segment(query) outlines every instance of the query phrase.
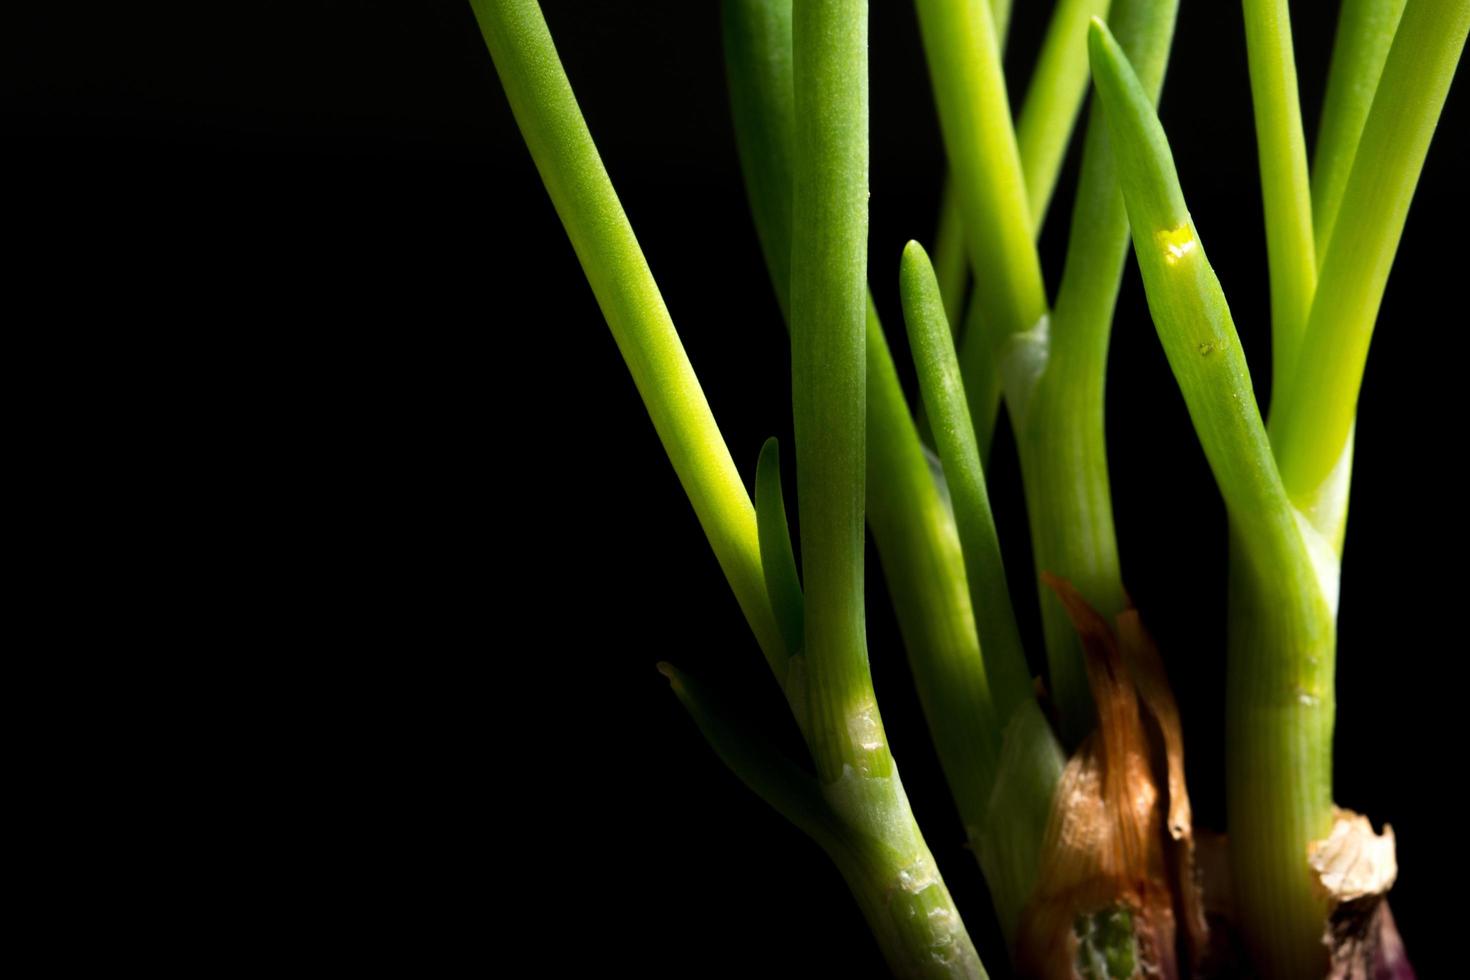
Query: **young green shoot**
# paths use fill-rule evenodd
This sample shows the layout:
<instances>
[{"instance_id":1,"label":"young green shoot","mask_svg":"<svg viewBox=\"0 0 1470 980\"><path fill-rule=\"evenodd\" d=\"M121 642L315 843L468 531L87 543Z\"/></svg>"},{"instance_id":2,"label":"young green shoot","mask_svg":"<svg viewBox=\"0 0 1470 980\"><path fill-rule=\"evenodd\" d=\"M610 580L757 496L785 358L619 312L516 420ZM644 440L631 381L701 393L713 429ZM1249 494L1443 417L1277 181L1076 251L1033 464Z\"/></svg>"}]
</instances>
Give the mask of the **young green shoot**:
<instances>
[{"instance_id":1,"label":"young green shoot","mask_svg":"<svg viewBox=\"0 0 1470 980\"><path fill-rule=\"evenodd\" d=\"M766 596L754 509L685 352L657 286L587 128L536 0L473 0L473 8L521 132L666 451L695 510L710 544L773 671L784 680L787 652Z\"/></svg>"},{"instance_id":2,"label":"young green shoot","mask_svg":"<svg viewBox=\"0 0 1470 980\"><path fill-rule=\"evenodd\" d=\"M1112 135L1137 258L1157 331L1224 500L1231 524L1233 549L1227 699L1229 822L1238 916L1257 966L1273 977L1322 975L1326 951L1321 941L1326 905L1305 860L1309 843L1324 838L1332 824L1331 757L1337 568L1332 552L1292 504L1276 464L1225 298L1187 209L1164 133L1126 58L1102 24L1095 21L1090 39L1094 77Z\"/></svg>"},{"instance_id":3,"label":"young green shoot","mask_svg":"<svg viewBox=\"0 0 1470 980\"><path fill-rule=\"evenodd\" d=\"M1044 367L1029 390L1017 392L1009 407L1018 442L1035 565L1070 581L1094 609L1110 620L1124 609L1125 601L1112 508L1104 424L1104 393L1111 325L1129 244L1129 228L1101 108L1094 104L1085 136L1081 171L1063 274L1052 317ZM1092 704L1077 631L1055 593L1037 581L1051 686L1066 741L1074 746L1091 730ZM1136 65L1150 99L1158 100L1173 35L1178 0L1114 0L1110 18L1120 42Z\"/></svg>"},{"instance_id":4,"label":"young green shoot","mask_svg":"<svg viewBox=\"0 0 1470 980\"><path fill-rule=\"evenodd\" d=\"M929 258L918 241L910 241L903 252L900 278L903 307L924 401L931 419L964 555L972 606L976 610L981 642L997 716L1007 722L1022 702L1032 699L1030 678L1013 610L976 439L969 412L949 324L945 318L941 294Z\"/></svg>"},{"instance_id":5,"label":"young green shoot","mask_svg":"<svg viewBox=\"0 0 1470 980\"><path fill-rule=\"evenodd\" d=\"M1244 7L1248 56L1264 204L1271 294L1274 390L1279 391L1297 357L1316 285L1317 270L1305 139L1303 132L1287 0L1245 0Z\"/></svg>"},{"instance_id":6,"label":"young green shoot","mask_svg":"<svg viewBox=\"0 0 1470 980\"><path fill-rule=\"evenodd\" d=\"M993 702L992 685L977 636L986 629L984 609L977 628L954 514L938 488L903 395L896 369L870 297L867 309L867 511L930 733L973 850L984 862L985 841L1008 840L988 850L1013 858L1016 841L1041 832L1060 764L1060 750L1047 724L1013 724L1009 733ZM790 23L775 7L789 7L792 0L725 0L726 52L737 137L754 214L763 242L791 232L789 218L761 228L789 199L790 176L773 167L748 165L758 148L794 128L785 118L790 111L789 54L755 45L790 46L790 31L762 29L760 25ZM1034 880L1034 840L1026 858L1006 863L1003 875L991 871L1004 862L996 860L985 870L999 913L1013 925ZM1003 750L1016 758L1057 760L1039 775L1013 774L1009 781L1020 789L1000 795L994 789ZM788 293L788 271L778 266L771 273L778 297ZM778 255L792 253L788 245L777 247ZM1009 608L996 614L1012 620Z\"/></svg>"},{"instance_id":7,"label":"young green shoot","mask_svg":"<svg viewBox=\"0 0 1470 980\"><path fill-rule=\"evenodd\" d=\"M968 284L969 271L964 241L964 231L953 179L947 176L942 188L935 246L934 264L946 305L946 313L952 327L958 329L963 317L965 291ZM1005 50L1012 3L1008 0L991 0L989 5L996 42L1002 56Z\"/></svg>"},{"instance_id":8,"label":"young green shoot","mask_svg":"<svg viewBox=\"0 0 1470 980\"><path fill-rule=\"evenodd\" d=\"M822 845L845 876L895 974L920 977L983 977L985 973L909 809L879 719L866 660L862 599L864 386L868 365L863 341L870 324L863 275L866 253L866 9L861 0L804 6L796 22L795 71L807 94L797 107L794 212L813 221L802 244L825 256L793 275L792 319L815 329L792 331L797 364L845 350L844 369L818 383L832 401L813 404L797 389L798 483L808 485L801 502L807 594L802 600L791 561L771 449L759 479L765 540L644 259L597 153L535 0L473 0L473 8L523 135L663 442L807 739L818 776L807 777L672 667L660 667L716 751L746 783ZM842 434L827 446L801 437L829 420ZM794 651L789 639L799 615L804 646ZM847 163L838 173L823 167L835 155ZM762 550L777 563L768 576L760 558ZM782 597L773 613L767 582Z\"/></svg>"},{"instance_id":9,"label":"young green shoot","mask_svg":"<svg viewBox=\"0 0 1470 980\"><path fill-rule=\"evenodd\" d=\"M934 480L871 297L867 307L867 511L930 732L966 829L975 834L985 821L1001 749L1002 725L996 717L980 648L954 519ZM758 107L753 111L735 110L734 117L752 212L763 240L775 240L777 254L790 256L790 220L781 209L790 207L791 170L748 163L765 146L794 131L791 67L790 0L725 0L726 54L733 104ZM789 294L790 261L774 265L771 280L779 298ZM793 152L783 149L774 159L789 161Z\"/></svg>"},{"instance_id":10,"label":"young green shoot","mask_svg":"<svg viewBox=\"0 0 1470 980\"><path fill-rule=\"evenodd\" d=\"M937 279L923 247L912 240L904 250L900 277L903 306L923 397L932 423L958 530L997 715L1005 720L1004 748L988 813L969 836L981 864L1005 933L1013 943L1040 866L1042 842L1063 760L1059 746L1036 703L1012 605L978 449L949 326L945 317Z\"/></svg>"},{"instance_id":11,"label":"young green shoot","mask_svg":"<svg viewBox=\"0 0 1470 980\"><path fill-rule=\"evenodd\" d=\"M824 796L839 820L880 845L870 857L871 888L854 888L893 971L901 975L979 976L985 973L908 806L880 719L867 660L864 597L865 394L866 389L868 146L867 0L812 0L793 6L795 141L792 205L791 323L793 393L805 611L804 652L810 745Z\"/></svg>"},{"instance_id":12,"label":"young green shoot","mask_svg":"<svg viewBox=\"0 0 1470 980\"><path fill-rule=\"evenodd\" d=\"M1090 40L1094 77L1110 130L1133 241L1155 325L1204 450L1231 515L1253 555L1263 564L1299 552L1305 557L1296 519L1275 467L1246 364L1224 295L1185 205L1169 147L1151 102L1120 47L1101 21L1094 21Z\"/></svg>"},{"instance_id":13,"label":"young green shoot","mask_svg":"<svg viewBox=\"0 0 1470 980\"><path fill-rule=\"evenodd\" d=\"M1045 844L1077 805L1087 748L1132 731L1134 762L1151 753L1134 718L1097 686L1106 724L1097 727L1081 630L1093 651L1148 646L1123 586L1105 446L1104 391L1112 317L1131 243L1157 334L1222 498L1230 532L1226 781L1235 921L1257 974L1275 979L1326 974L1325 917L1334 906L1308 857L1333 828L1332 767L1336 617L1358 395L1375 322L1414 191L1470 28L1470 0L1344 0L1310 171L1287 0L1242 0L1270 273L1273 396L1265 421L1229 307L1191 215L1157 110L1179 0L1057 0L1015 126L1001 63L1012 0L914 0L948 164L934 263L916 241L902 251L899 292L922 397L915 423L868 287L868 0L722 0L726 64L738 151L763 256L790 339L799 542L793 542L776 439L763 445L748 494L584 121L536 0L470 0L516 120L656 431L799 728L806 751L796 760L775 747L753 706L733 705L666 663L659 668L715 753L748 787L821 846L846 880L892 972L903 977L984 977L986 972L911 810L879 711L867 653L865 530L871 526L931 737L1009 944L1058 950L1051 937L1084 942L1056 962L1081 973L1133 971L1140 938L1127 914L1037 924L1036 909L1080 889L1045 868L1086 868L1107 846ZM1003 395L1016 436L1036 570L1061 596L1039 585L1052 714L1030 678L987 491L984 462ZM1049 307L1036 246L1090 77L1095 87L1060 290ZM1168 826L1186 879L1192 846L1177 715L1156 662L1144 701L1167 703ZM1128 961L1083 960L1099 935ZM1179 907L1199 937L1187 882ZM1151 815L1127 833L1147 838Z\"/></svg>"},{"instance_id":14,"label":"young green shoot","mask_svg":"<svg viewBox=\"0 0 1470 980\"><path fill-rule=\"evenodd\" d=\"M1423 164L1470 27L1470 0L1446 0L1442 2L1409 4L1402 14L1343 193L1334 229L1322 260L1317 293L1302 342L1303 356L1297 359L1285 391L1278 396L1272 413L1272 436L1288 490L1301 507L1311 512L1319 510L1318 496L1345 452L1356 415L1356 405L1369 345L1389 273ZM1333 534L1336 515L1323 531Z\"/></svg>"},{"instance_id":15,"label":"young green shoot","mask_svg":"<svg viewBox=\"0 0 1470 980\"><path fill-rule=\"evenodd\" d=\"M1016 136L1022 172L1025 176L1027 201L1033 231L1038 234L1044 220L1089 80L1086 46L1087 26L1092 17L1107 17L1110 0L1057 0L1017 123Z\"/></svg>"},{"instance_id":16,"label":"young green shoot","mask_svg":"<svg viewBox=\"0 0 1470 980\"><path fill-rule=\"evenodd\" d=\"M1351 167L1406 0L1342 0L1311 171L1312 211L1318 264L1326 253Z\"/></svg>"}]
</instances>

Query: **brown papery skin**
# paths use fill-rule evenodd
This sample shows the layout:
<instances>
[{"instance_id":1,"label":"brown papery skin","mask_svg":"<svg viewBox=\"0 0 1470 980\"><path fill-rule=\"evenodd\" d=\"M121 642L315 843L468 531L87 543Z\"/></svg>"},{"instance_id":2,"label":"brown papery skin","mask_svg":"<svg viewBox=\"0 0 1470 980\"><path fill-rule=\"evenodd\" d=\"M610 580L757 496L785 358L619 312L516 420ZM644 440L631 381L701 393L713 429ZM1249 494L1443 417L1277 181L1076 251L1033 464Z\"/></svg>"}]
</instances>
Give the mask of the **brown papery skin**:
<instances>
[{"instance_id":1,"label":"brown papery skin","mask_svg":"<svg viewBox=\"0 0 1470 980\"><path fill-rule=\"evenodd\" d=\"M1076 977L1078 940L1073 927L1078 918L1123 905L1131 910L1142 975L1169 979L1192 974L1195 959L1208 937L1194 871L1192 817L1184 780L1182 736L1179 715L1157 650L1134 609L1119 615L1116 631L1065 581L1045 573L1042 578L1059 596L1081 638L1091 691L1097 708L1098 728L1085 739L1066 766L1053 803L1036 891L1023 916L1017 939L1017 964L1025 975L1066 980ZM1184 924L1186 965L1182 975L1177 941L1179 920Z\"/></svg>"}]
</instances>

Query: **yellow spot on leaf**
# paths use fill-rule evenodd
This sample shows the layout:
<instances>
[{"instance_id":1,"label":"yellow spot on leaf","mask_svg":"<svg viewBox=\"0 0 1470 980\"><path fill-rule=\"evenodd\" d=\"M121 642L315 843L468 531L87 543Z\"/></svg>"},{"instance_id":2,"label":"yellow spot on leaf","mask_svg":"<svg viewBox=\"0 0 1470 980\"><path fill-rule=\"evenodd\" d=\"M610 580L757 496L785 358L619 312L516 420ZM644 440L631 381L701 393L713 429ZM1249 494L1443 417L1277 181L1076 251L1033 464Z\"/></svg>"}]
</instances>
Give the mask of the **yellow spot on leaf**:
<instances>
[{"instance_id":1,"label":"yellow spot on leaf","mask_svg":"<svg viewBox=\"0 0 1470 980\"><path fill-rule=\"evenodd\" d=\"M1187 223L1175 229L1156 231L1156 238L1163 252L1166 263L1172 266L1177 264L1187 255L1198 247L1198 242L1194 235L1192 227Z\"/></svg>"}]
</instances>

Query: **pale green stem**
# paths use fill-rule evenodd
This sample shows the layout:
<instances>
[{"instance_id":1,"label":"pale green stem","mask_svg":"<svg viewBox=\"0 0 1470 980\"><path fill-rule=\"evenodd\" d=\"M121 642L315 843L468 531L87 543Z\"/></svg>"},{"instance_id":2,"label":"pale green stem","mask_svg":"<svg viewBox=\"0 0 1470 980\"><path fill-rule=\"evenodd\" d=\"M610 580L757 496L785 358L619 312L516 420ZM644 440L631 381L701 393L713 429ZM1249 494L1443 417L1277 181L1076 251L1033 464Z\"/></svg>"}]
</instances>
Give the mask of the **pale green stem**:
<instances>
[{"instance_id":1,"label":"pale green stem","mask_svg":"<svg viewBox=\"0 0 1470 980\"><path fill-rule=\"evenodd\" d=\"M961 323L968 275L967 260L964 249L964 230L952 178L946 177L943 187L935 246L934 264L946 305L946 312L952 327L958 329ZM989 6L998 46L1003 55L1005 49L1012 4L1011 0L990 0ZM924 428L920 405L921 429Z\"/></svg>"},{"instance_id":2,"label":"pale green stem","mask_svg":"<svg viewBox=\"0 0 1470 980\"><path fill-rule=\"evenodd\" d=\"M941 495L903 396L896 370L870 295L867 308L867 402L868 516L934 745L976 857L980 857L1001 921L1014 924L1033 886L1037 851L1061 764L1061 752L1047 722L1035 711L1028 724L997 718L978 641L954 515ZM790 58L750 48L745 41L757 33L746 27L726 35L731 89L748 88L741 101L755 102L751 93L776 93L754 113L736 112L736 133L745 163L752 154L743 146L761 146L750 126L789 130L781 115L789 112L790 74L754 83L752 76L761 73L779 74ZM746 168L746 177L757 222L763 221L789 197L790 174ZM1008 776L1006 793L995 788L1004 731L1006 752L1018 759L1047 759L1057 763ZM789 4L791 0L725 0L727 21L749 16L771 21L772 15L756 7ZM773 283L779 296L788 293L788 270L773 271ZM768 43L790 45L790 35L767 34ZM985 840L1005 842L986 850Z\"/></svg>"},{"instance_id":3,"label":"pale green stem","mask_svg":"<svg viewBox=\"0 0 1470 980\"><path fill-rule=\"evenodd\" d=\"M973 606L977 611L988 675L992 680L997 713L1008 719L1000 764L987 807L978 821L967 814L967 835L984 871L1004 932L1013 945L1023 912L1034 888L1055 791L1066 759L1033 694L987 494L982 466L950 331L944 317L938 285L921 245L911 241L903 254L901 277L903 304L923 396L935 425L935 433L962 543Z\"/></svg>"},{"instance_id":4,"label":"pale green stem","mask_svg":"<svg viewBox=\"0 0 1470 980\"><path fill-rule=\"evenodd\" d=\"M823 795L842 824L862 832L855 862L839 861L895 974L920 977L978 977L985 972L914 820L885 737L868 669L864 614L865 361L868 158L867 0L798 0L793 9L795 130L792 214L791 315L793 389L805 616L805 650L811 747Z\"/></svg>"},{"instance_id":5,"label":"pale green stem","mask_svg":"<svg viewBox=\"0 0 1470 980\"><path fill-rule=\"evenodd\" d=\"M657 427L702 519L709 504L708 459L721 456L743 508L714 506L715 516L744 516L745 548L734 551L752 575L763 578L753 511L715 428L585 126L535 0L478 0L472 4L522 130ZM883 738L876 712L843 719L841 730L829 731L826 743L851 746L868 771L844 770L813 795L806 777L724 723L689 692L684 680L668 667L663 668L716 750L754 789L825 846L853 889L895 974L908 977L984 977L984 971L917 828ZM806 679L790 680L806 657L793 658L790 672L762 582L756 594L764 617L757 627L778 676L786 679L788 694L808 690ZM864 15L843 52L861 51L866 32ZM861 452L859 447L857 520L861 537ZM872 698L864 651L859 682ZM865 330L866 315L859 305L857 330ZM856 219L865 233L865 199ZM718 554L723 542L705 525ZM860 448L863 412L855 412ZM731 576L738 596L745 584ZM864 370L860 346L855 370ZM860 270L857 300L864 300ZM853 59L835 58L852 69ZM865 125L860 150L866 154ZM711 432L718 454L708 445Z\"/></svg>"},{"instance_id":6,"label":"pale green stem","mask_svg":"<svg viewBox=\"0 0 1470 980\"><path fill-rule=\"evenodd\" d=\"M723 30L732 114L740 160L761 246L783 315L789 320L789 285L791 258L792 159L795 136L794 90L792 84L792 0L723 0Z\"/></svg>"},{"instance_id":7,"label":"pale green stem","mask_svg":"<svg viewBox=\"0 0 1470 980\"><path fill-rule=\"evenodd\" d=\"M1107 29L1095 21L1091 42L1093 72L1112 136L1137 257L1157 331L1225 503L1233 534L1231 633L1227 696L1229 817L1237 915L1258 972L1271 977L1322 976L1325 970L1323 903L1316 898L1306 857L1306 843L1324 837L1331 825L1331 745L1337 568L1330 548L1292 506L1274 462L1228 305L1186 208L1167 141L1147 97Z\"/></svg>"},{"instance_id":8,"label":"pale green stem","mask_svg":"<svg viewBox=\"0 0 1470 980\"><path fill-rule=\"evenodd\" d=\"M868 515L931 737L962 820L968 829L984 824L1001 751L1003 723L998 717L980 647L955 520L945 501L941 498L915 426L905 406L896 369L875 311L870 301L868 327Z\"/></svg>"},{"instance_id":9,"label":"pale green stem","mask_svg":"<svg viewBox=\"0 0 1470 980\"><path fill-rule=\"evenodd\" d=\"M821 846L841 872L869 922L895 976L928 980L965 980L986 976L965 934L948 891L938 879L931 854L918 836L895 776L891 782L873 782L869 790L897 789L897 795L875 792L852 796L869 819L860 828L846 824L834 810L827 790L783 756L745 714L728 708L711 692L666 663L658 666L716 754L749 788ZM1042 773L1050 770L1042 756Z\"/></svg>"},{"instance_id":10,"label":"pale green stem","mask_svg":"<svg viewBox=\"0 0 1470 980\"><path fill-rule=\"evenodd\" d=\"M1271 296L1274 391L1280 394L1295 362L1316 285L1316 264L1310 187L1287 0L1244 0L1246 37L1265 217Z\"/></svg>"},{"instance_id":11,"label":"pale green stem","mask_svg":"<svg viewBox=\"0 0 1470 980\"><path fill-rule=\"evenodd\" d=\"M902 390L871 296L867 308L867 512L922 704L938 756L967 828L983 824L1000 751L1003 722L995 716L967 588L962 555L952 515L937 488ZM725 0L726 37L733 103L755 108L735 111L736 133L756 223L774 222L762 239L790 234L790 219L779 220L781 207L789 207L791 174L776 167L750 167L751 158L779 132L793 132L790 66L789 0ZM789 262L772 271L772 282L784 308L789 291ZM787 31L763 31L738 23L748 17L765 24L787 24ZM789 54L763 50L750 44L758 36L763 44L783 46ZM776 252L790 256L789 238ZM785 17L767 8L786 7ZM777 158L790 161L789 151Z\"/></svg>"},{"instance_id":12,"label":"pale green stem","mask_svg":"<svg viewBox=\"0 0 1470 980\"><path fill-rule=\"evenodd\" d=\"M1107 17L1110 0L1059 0L1052 15L1018 120L1016 135L1022 171L1025 176L1028 207L1033 230L1040 233L1089 79L1087 52L1087 27L1092 16Z\"/></svg>"},{"instance_id":13,"label":"pale green stem","mask_svg":"<svg viewBox=\"0 0 1470 980\"><path fill-rule=\"evenodd\" d=\"M1311 181L1316 253L1319 264L1325 255L1357 149L1406 0L1342 0L1312 166Z\"/></svg>"},{"instance_id":14,"label":"pale green stem","mask_svg":"<svg viewBox=\"0 0 1470 980\"><path fill-rule=\"evenodd\" d=\"M961 362L967 389L976 395L971 401L977 435L986 443L992 410L989 403L997 395L995 350L1004 339L1038 326L1047 312L1046 299L996 37L985 6L965 0L917 0L920 27L946 151L958 196L974 278L974 297L982 330L967 330L961 344ZM991 387L984 401L978 395L988 383Z\"/></svg>"},{"instance_id":15,"label":"pale green stem","mask_svg":"<svg viewBox=\"0 0 1470 980\"><path fill-rule=\"evenodd\" d=\"M818 774L826 783L837 779L847 767L886 777L892 766L877 718L867 660L864 601L865 345L868 166L867 17L866 0L812 0L794 5L793 35L796 122L793 190L791 303L792 373L809 707ZM865 716L871 732L849 732L853 719Z\"/></svg>"},{"instance_id":16,"label":"pale green stem","mask_svg":"<svg viewBox=\"0 0 1470 980\"><path fill-rule=\"evenodd\" d=\"M1312 208L1316 257L1319 267L1325 255L1362 133L1406 0L1344 0L1341 8L1311 174ZM1353 440L1350 433L1334 478L1330 477L1316 493L1297 502L1321 533L1329 538L1340 556L1345 533ZM1278 365L1274 373L1277 386L1290 383Z\"/></svg>"},{"instance_id":17,"label":"pale green stem","mask_svg":"<svg viewBox=\"0 0 1470 980\"><path fill-rule=\"evenodd\" d=\"M1326 959L1322 938L1328 908L1305 858L1310 843L1327 837L1332 825L1332 740L1335 715L1335 606L1322 597L1317 578L1305 571L1263 566L1245 558L1233 514L1229 591L1226 741L1227 822L1239 926L1259 976L1289 978L1325 975Z\"/></svg>"},{"instance_id":18,"label":"pale green stem","mask_svg":"<svg viewBox=\"0 0 1470 980\"><path fill-rule=\"evenodd\" d=\"M947 179L943 187L939 219L935 240L934 264L944 302L947 319L957 332L964 307L965 293L969 273L965 253L963 225L952 180Z\"/></svg>"},{"instance_id":19,"label":"pale green stem","mask_svg":"<svg viewBox=\"0 0 1470 980\"><path fill-rule=\"evenodd\" d=\"M951 498L964 555L972 607L977 611L982 649L998 717L1009 719L1022 702L1033 698L1026 661L1008 589L1004 565L950 329L945 317L937 281L923 247L912 240L904 250L901 267L901 291L904 313L924 401L928 409Z\"/></svg>"},{"instance_id":20,"label":"pale green stem","mask_svg":"<svg viewBox=\"0 0 1470 980\"><path fill-rule=\"evenodd\" d=\"M1005 227L990 227L988 217L946 190L941 221L954 209L969 236L979 235L1001 248L1017 248L1015 202L1001 183L1021 177L1031 237L1040 234L1087 84L1086 25L1090 17L1108 12L1108 0L1064 0L1054 9L1014 134L997 113L1006 105L1003 80L998 71L999 51L991 60L978 36L984 26L980 10L970 10L970 22L978 37L968 42L975 70L966 75L951 72L950 85L972 85L960 101L985 105L979 129L986 141L990 168L964 167L969 179L989 181L982 196L991 207L1000 200ZM1039 284L1039 259L1019 250L1015 270L1005 270L1011 282L991 283L992 269L976 277L976 289L969 302L959 343L974 424L983 456L987 455L1002 393L1012 382L1001 378L995 363L1009 356L1008 340L1030 330L1036 334L1021 345L1034 348L1045 342L1040 319L1045 312L1045 294L1031 281L1033 266ZM997 321L995 314L1007 289L1015 295L1031 320ZM938 71L951 71L941 66L925 41L938 101ZM949 291L944 291L951 325L960 324ZM944 290L946 281L942 270L950 260L946 251L935 254ZM949 127L963 134L976 124L972 117L954 123ZM946 38L953 30L952 22L930 15ZM1018 171L1012 168L1008 157L1013 143ZM920 0L921 28L924 22L924 2ZM945 110L941 102L941 124L945 125ZM962 165L951 158L956 174ZM964 14L953 8L943 15Z\"/></svg>"},{"instance_id":21,"label":"pale green stem","mask_svg":"<svg viewBox=\"0 0 1470 980\"><path fill-rule=\"evenodd\" d=\"M473 0L472 6L519 127L660 438L729 583L776 677L784 679L786 654L765 590L754 508L718 428L648 266L592 140L535 0Z\"/></svg>"},{"instance_id":22,"label":"pale green stem","mask_svg":"<svg viewBox=\"0 0 1470 980\"><path fill-rule=\"evenodd\" d=\"M1356 404L1373 328L1413 194L1470 26L1470 0L1435 0L1408 4L1400 21L1343 195L1338 218L1321 267L1316 296L1292 378L1272 408L1271 434L1288 492L1300 507L1308 507L1343 456L1356 415Z\"/></svg>"},{"instance_id":23,"label":"pale green stem","mask_svg":"<svg viewBox=\"0 0 1470 980\"><path fill-rule=\"evenodd\" d=\"M1094 104L1085 137L1080 177L1064 271L1051 321L1045 368L1031 388L1007 393L1019 447L1036 568L1069 580L1095 609L1110 620L1126 606L1112 510L1104 426L1105 381L1112 319L1131 238L1101 105ZM1093 708L1077 633L1060 600L1037 580L1051 686L1066 743L1076 745L1092 728ZM1156 102L1163 83L1177 12L1177 0L1114 0L1108 23L1135 66L1149 98Z\"/></svg>"}]
</instances>

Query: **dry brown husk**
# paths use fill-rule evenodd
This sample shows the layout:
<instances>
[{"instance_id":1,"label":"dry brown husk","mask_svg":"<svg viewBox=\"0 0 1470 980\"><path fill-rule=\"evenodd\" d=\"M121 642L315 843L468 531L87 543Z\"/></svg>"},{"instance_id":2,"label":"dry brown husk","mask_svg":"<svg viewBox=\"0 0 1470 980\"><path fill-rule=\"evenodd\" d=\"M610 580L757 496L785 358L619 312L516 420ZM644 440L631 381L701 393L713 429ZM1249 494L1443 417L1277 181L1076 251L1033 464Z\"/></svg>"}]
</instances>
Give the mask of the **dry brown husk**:
<instances>
[{"instance_id":1,"label":"dry brown husk","mask_svg":"<svg viewBox=\"0 0 1470 980\"><path fill-rule=\"evenodd\" d=\"M1064 980L1079 978L1079 922L1112 909L1126 909L1131 916L1133 976L1170 979L1190 974L1208 935L1194 866L1192 817L1184 778L1183 743L1179 715L1156 647L1131 607L1117 617L1115 630L1065 581L1044 573L1043 578L1063 602L1081 640L1099 725L1070 758L1058 787L1046 835L1037 887L1022 919L1017 939L1017 964L1026 975ZM1179 946L1185 951L1182 973Z\"/></svg>"},{"instance_id":2,"label":"dry brown husk","mask_svg":"<svg viewBox=\"0 0 1470 980\"><path fill-rule=\"evenodd\" d=\"M1308 858L1319 886L1332 903L1324 938L1331 959L1328 980L1412 980L1415 976L1388 905L1387 894L1397 876L1395 836L1391 827L1386 824L1381 834L1374 832L1368 818L1338 807L1329 837L1310 846Z\"/></svg>"},{"instance_id":3,"label":"dry brown husk","mask_svg":"<svg viewBox=\"0 0 1470 980\"><path fill-rule=\"evenodd\" d=\"M1068 761L1053 801L1036 889L1020 921L1016 961L1023 974L1053 980L1081 980L1079 922L1112 909L1130 912L1135 951L1132 976L1170 980L1183 976L1249 976L1232 936L1233 911L1225 836L1211 835L1198 855L1185 779L1181 722L1156 645L1131 607L1109 625L1068 582L1044 573L1043 578L1064 604L1082 643L1099 725ZM1331 958L1326 980L1415 980L1386 897L1397 875L1393 828L1376 834L1367 818L1339 808L1330 836L1313 844L1306 858L1331 910L1322 938Z\"/></svg>"},{"instance_id":4,"label":"dry brown husk","mask_svg":"<svg viewBox=\"0 0 1470 980\"><path fill-rule=\"evenodd\" d=\"M1388 904L1387 894L1397 875L1394 832L1388 825L1381 834L1374 832L1367 818L1338 807L1330 835L1309 845L1307 861L1321 894L1327 900L1328 916L1322 939L1330 958L1325 980L1414 980L1415 975ZM1234 932L1236 912L1230 886L1228 841L1223 834L1202 834L1198 842L1197 855L1203 881L1206 910L1211 929L1209 955L1200 972L1213 979L1254 977Z\"/></svg>"}]
</instances>

